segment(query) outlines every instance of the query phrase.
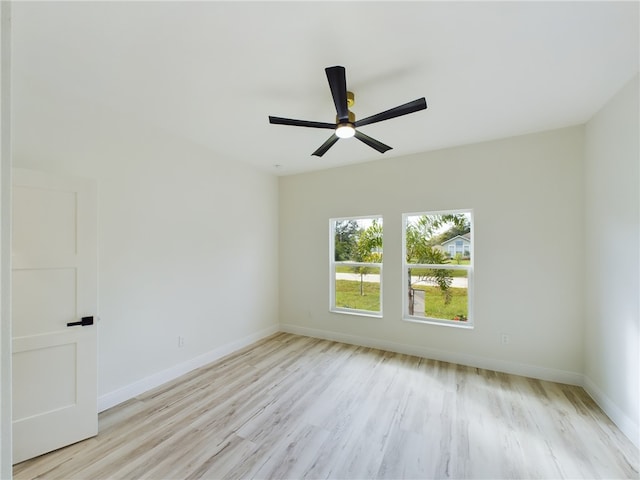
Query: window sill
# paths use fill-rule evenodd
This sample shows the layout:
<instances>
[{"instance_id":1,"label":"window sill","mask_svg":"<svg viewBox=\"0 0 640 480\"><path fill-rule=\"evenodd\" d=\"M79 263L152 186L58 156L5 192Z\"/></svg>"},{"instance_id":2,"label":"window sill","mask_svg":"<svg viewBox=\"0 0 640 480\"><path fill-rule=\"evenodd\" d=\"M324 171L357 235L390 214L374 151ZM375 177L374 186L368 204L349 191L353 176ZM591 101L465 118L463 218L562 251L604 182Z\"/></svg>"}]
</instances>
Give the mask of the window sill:
<instances>
[{"instance_id":1,"label":"window sill","mask_svg":"<svg viewBox=\"0 0 640 480\"><path fill-rule=\"evenodd\" d=\"M401 319L404 321L414 323L434 325L448 327L470 330L474 329L473 323L467 321L467 322L431 319L427 318L423 319L412 317L407 317L405 316Z\"/></svg>"},{"instance_id":2,"label":"window sill","mask_svg":"<svg viewBox=\"0 0 640 480\"><path fill-rule=\"evenodd\" d=\"M352 310L334 309L330 309L331 313L341 314L354 316L358 316L374 318L383 318L382 313L365 311L363 310Z\"/></svg>"}]
</instances>

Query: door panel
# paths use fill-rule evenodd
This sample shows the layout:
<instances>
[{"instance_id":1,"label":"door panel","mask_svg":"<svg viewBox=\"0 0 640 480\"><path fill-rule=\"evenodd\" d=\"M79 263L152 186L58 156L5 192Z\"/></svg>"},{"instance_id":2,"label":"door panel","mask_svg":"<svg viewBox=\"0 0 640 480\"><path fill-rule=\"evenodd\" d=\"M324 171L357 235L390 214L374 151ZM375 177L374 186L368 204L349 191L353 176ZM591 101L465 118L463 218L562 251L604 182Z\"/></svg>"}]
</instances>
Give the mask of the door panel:
<instances>
[{"instance_id":1,"label":"door panel","mask_svg":"<svg viewBox=\"0 0 640 480\"><path fill-rule=\"evenodd\" d=\"M13 171L12 309L13 355L13 417L14 463L45 453L97 434L97 382L96 325L68 327L68 323L77 322L84 316L96 316L97 300L96 189L93 181L17 169Z\"/></svg>"},{"instance_id":2,"label":"door panel","mask_svg":"<svg viewBox=\"0 0 640 480\"><path fill-rule=\"evenodd\" d=\"M13 276L13 298L12 313L14 325L13 336L18 337L63 329L70 320L77 317L77 291L76 268L59 268L57 269L35 269L15 270Z\"/></svg>"},{"instance_id":3,"label":"door panel","mask_svg":"<svg viewBox=\"0 0 640 480\"><path fill-rule=\"evenodd\" d=\"M75 256L77 252L76 233L77 193L30 186L15 186L13 190L14 216L12 230L14 253L28 255L31 259L44 258L57 258L61 255Z\"/></svg>"},{"instance_id":4,"label":"door panel","mask_svg":"<svg viewBox=\"0 0 640 480\"><path fill-rule=\"evenodd\" d=\"M77 375L67 375L68 370L75 372L76 358L76 346L73 342L59 345L48 345L44 348L39 348L16 352L13 357L13 367L16 374L25 379L38 379L38 381L26 381L18 383L13 393L15 406L13 410L16 418L23 418L32 417L46 411L54 411L73 406L76 402ZM43 365L47 365L48 374L45 378L39 375Z\"/></svg>"}]
</instances>

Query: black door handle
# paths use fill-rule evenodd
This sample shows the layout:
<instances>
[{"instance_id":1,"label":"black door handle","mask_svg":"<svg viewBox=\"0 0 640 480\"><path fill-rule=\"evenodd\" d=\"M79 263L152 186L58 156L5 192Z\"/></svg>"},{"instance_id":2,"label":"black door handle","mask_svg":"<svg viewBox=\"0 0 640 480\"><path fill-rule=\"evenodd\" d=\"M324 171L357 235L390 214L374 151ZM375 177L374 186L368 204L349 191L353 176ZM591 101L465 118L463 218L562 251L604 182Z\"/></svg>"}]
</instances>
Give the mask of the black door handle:
<instances>
[{"instance_id":1,"label":"black door handle","mask_svg":"<svg viewBox=\"0 0 640 480\"><path fill-rule=\"evenodd\" d=\"M88 316L86 317L82 317L81 321L67 323L67 327L76 326L84 326L93 325L94 323L94 317L92 316Z\"/></svg>"}]
</instances>

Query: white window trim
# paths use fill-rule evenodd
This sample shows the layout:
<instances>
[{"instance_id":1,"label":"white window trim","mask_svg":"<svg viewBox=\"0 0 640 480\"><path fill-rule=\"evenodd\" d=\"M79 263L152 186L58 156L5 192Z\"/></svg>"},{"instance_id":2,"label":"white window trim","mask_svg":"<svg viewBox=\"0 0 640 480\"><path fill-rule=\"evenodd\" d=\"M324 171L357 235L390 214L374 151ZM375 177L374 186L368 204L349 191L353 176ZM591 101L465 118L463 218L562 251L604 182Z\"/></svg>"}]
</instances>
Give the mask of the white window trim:
<instances>
[{"instance_id":1,"label":"white window trim","mask_svg":"<svg viewBox=\"0 0 640 480\"><path fill-rule=\"evenodd\" d=\"M383 263L375 263L335 261L335 226L336 222L351 220L371 220L378 219L382 220L383 230L383 252L384 250L384 223L382 215L371 215L367 216L347 217L330 218L329 222L329 244L330 248L329 255L330 300L329 311L333 313L379 318L383 318ZM380 311L376 312L364 310L340 307L336 307L335 288L335 275L336 267L340 265L344 265L352 267L356 267L360 266L365 267L379 268L380 284Z\"/></svg>"},{"instance_id":2,"label":"white window trim","mask_svg":"<svg viewBox=\"0 0 640 480\"><path fill-rule=\"evenodd\" d=\"M473 278L475 253L474 242L474 214L472 209L458 209L456 210L428 211L408 213L404 213L402 217L402 292L403 299L402 304L402 320L415 323L435 325L466 329L474 329L473 295L474 285ZM423 215L434 215L457 214L460 213L469 213L471 229L469 244L469 248L472 253L469 265L442 264L408 264L406 261L406 229L408 217ZM452 320L424 317L413 316L409 315L409 306L407 286L409 281L408 274L409 265L412 268L422 268L456 270L467 270L468 285L467 289L468 303L467 321L463 322Z\"/></svg>"}]
</instances>

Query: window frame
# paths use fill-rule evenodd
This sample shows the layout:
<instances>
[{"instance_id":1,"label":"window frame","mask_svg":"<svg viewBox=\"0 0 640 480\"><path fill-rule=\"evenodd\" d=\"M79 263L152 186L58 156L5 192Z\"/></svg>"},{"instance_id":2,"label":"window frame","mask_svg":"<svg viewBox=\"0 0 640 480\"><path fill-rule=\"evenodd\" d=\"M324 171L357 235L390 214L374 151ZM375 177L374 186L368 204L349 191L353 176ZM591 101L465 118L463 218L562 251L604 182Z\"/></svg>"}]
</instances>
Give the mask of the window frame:
<instances>
[{"instance_id":1,"label":"window frame","mask_svg":"<svg viewBox=\"0 0 640 480\"><path fill-rule=\"evenodd\" d=\"M334 313L370 317L379 318L383 318L383 273L384 251L384 223L382 215L365 215L363 216L335 217L329 219L329 277L330 281L329 292L329 312ZM381 263L344 261L335 261L335 227L337 222L349 220L379 220L382 226L383 248L383 255ZM379 269L379 304L380 306L379 311L366 310L336 306L336 266L343 265L351 267L366 267Z\"/></svg>"},{"instance_id":2,"label":"window frame","mask_svg":"<svg viewBox=\"0 0 640 480\"><path fill-rule=\"evenodd\" d=\"M457 328L474 329L473 295L474 285L473 277L475 257L474 238L474 211L470 209L459 209L402 213L402 220L402 320L415 323L445 326ZM469 250L471 254L468 265L444 264L419 264L407 263L406 254L407 226L408 218L413 216L432 215L461 214L469 214L470 229L469 236ZM467 320L463 322L454 320L418 316L409 314L409 272L409 268L421 268L451 270L462 270L467 272Z\"/></svg>"}]
</instances>

